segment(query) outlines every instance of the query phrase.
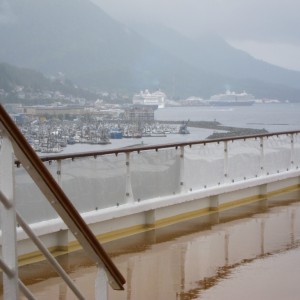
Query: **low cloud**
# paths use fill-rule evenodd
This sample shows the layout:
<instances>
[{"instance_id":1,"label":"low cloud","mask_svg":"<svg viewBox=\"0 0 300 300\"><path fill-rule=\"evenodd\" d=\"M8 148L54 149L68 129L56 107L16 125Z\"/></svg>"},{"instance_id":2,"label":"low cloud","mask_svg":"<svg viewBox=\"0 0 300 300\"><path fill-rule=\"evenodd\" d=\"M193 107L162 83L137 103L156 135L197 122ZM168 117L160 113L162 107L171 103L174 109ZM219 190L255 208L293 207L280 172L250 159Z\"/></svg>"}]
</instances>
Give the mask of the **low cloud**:
<instances>
[{"instance_id":1,"label":"low cloud","mask_svg":"<svg viewBox=\"0 0 300 300\"><path fill-rule=\"evenodd\" d=\"M6 0L0 0L0 24L7 24L14 23L16 20L16 18L12 11L12 10L8 1Z\"/></svg>"},{"instance_id":2,"label":"low cloud","mask_svg":"<svg viewBox=\"0 0 300 300\"><path fill-rule=\"evenodd\" d=\"M300 0L201 0L92 0L105 10L109 14L121 21L126 23L135 22L154 22L164 24L190 36L212 33L220 35L227 39L254 40L268 42L278 42L300 44L300 20L299 16L300 6Z\"/></svg>"}]
</instances>

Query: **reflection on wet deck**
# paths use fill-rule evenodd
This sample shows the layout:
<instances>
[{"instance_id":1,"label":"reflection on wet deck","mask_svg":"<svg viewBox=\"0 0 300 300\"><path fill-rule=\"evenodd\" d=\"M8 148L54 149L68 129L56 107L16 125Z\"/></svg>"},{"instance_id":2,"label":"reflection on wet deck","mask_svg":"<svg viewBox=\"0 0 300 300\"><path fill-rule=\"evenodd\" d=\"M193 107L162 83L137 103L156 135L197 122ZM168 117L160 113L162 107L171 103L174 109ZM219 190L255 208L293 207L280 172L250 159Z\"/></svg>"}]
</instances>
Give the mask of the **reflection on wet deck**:
<instances>
[{"instance_id":1,"label":"reflection on wet deck","mask_svg":"<svg viewBox=\"0 0 300 300\"><path fill-rule=\"evenodd\" d=\"M172 225L149 231L108 243L105 247L126 279L125 292L109 290L109 299L113 300L182 299L201 299L201 293L208 288L216 285L238 267L248 263L254 263L259 259L264 260L271 255L287 251L294 248L299 250L300 234L300 189L283 194L245 206L207 215ZM21 277L38 299L75 299L72 293L56 276L46 261L21 268L20 273ZM60 263L70 272L72 277L87 299L94 299L94 282L96 274L96 270L82 253L79 251L59 258Z\"/></svg>"}]
</instances>

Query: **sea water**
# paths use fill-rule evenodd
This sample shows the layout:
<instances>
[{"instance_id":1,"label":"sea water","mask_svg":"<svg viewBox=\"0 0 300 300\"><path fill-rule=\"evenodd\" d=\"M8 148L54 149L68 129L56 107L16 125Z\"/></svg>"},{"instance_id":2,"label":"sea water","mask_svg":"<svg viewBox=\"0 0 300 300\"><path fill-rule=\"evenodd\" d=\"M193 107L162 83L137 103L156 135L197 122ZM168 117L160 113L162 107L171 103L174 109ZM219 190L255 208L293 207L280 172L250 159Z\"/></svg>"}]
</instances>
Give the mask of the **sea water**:
<instances>
[{"instance_id":1,"label":"sea water","mask_svg":"<svg viewBox=\"0 0 300 300\"><path fill-rule=\"evenodd\" d=\"M204 106L192 107L170 107L162 109L158 109L155 113L155 118L158 120L174 120L181 121L179 120L204 121L216 121L225 126L241 127L246 128L265 129L271 132L294 130L300 130L300 103L280 103L276 104L255 104L251 106L221 107L208 107Z\"/></svg>"},{"instance_id":2,"label":"sea water","mask_svg":"<svg viewBox=\"0 0 300 300\"><path fill-rule=\"evenodd\" d=\"M180 121L184 122L191 121L218 121L220 125L246 128L261 129L265 129L271 132L275 132L295 130L300 130L300 103L282 103L278 104L255 104L252 106L242 107L208 107L204 106L192 107L168 107L155 110L155 120L160 121ZM110 140L111 144L103 145L98 145L80 144L70 145L63 150L63 154L83 152L108 150L127 147L149 145L157 145L171 143L176 143L203 140L218 130L212 129L197 128L187 127L191 134L169 134L165 137L155 137L112 139Z\"/></svg>"}]
</instances>

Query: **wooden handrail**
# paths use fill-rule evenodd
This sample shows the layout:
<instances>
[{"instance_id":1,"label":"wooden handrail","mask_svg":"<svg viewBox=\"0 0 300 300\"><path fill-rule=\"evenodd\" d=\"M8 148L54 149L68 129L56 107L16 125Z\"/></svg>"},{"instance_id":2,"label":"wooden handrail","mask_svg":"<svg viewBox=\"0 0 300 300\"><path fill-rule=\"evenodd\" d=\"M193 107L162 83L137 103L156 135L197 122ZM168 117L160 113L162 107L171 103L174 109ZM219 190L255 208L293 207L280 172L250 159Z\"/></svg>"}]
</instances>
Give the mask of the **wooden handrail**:
<instances>
[{"instance_id":1,"label":"wooden handrail","mask_svg":"<svg viewBox=\"0 0 300 300\"><path fill-rule=\"evenodd\" d=\"M11 141L16 157L27 171L34 181L65 223L68 226L83 248L94 261L105 269L109 280L109 282L113 289L122 290L125 283L125 279L114 264L97 239L66 195L38 156L22 134L14 122L7 113L0 103L0 120L1 128Z\"/></svg>"},{"instance_id":2,"label":"wooden handrail","mask_svg":"<svg viewBox=\"0 0 300 300\"><path fill-rule=\"evenodd\" d=\"M177 148L202 144L218 143L228 141L243 140L256 138L276 136L282 135L295 134L300 134L300 130L296 130L292 131L284 131L280 132L241 136L212 139L194 141L179 143L170 143L154 145L126 147L122 148L108 150L96 151L90 151L73 153L65 154L58 154L41 156L40 159L43 161L47 161L68 159L72 159L85 157L98 156L113 154L117 155L121 153L125 153L140 152L144 151L164 149L171 148Z\"/></svg>"}]
</instances>

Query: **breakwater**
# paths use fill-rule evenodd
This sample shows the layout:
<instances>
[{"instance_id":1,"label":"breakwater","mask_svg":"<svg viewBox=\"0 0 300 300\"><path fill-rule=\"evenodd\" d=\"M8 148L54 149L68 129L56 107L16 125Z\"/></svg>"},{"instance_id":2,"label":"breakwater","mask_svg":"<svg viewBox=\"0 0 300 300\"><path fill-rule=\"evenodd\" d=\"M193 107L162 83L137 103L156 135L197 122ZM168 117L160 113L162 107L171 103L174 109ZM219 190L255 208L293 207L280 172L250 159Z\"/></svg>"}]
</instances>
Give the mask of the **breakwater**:
<instances>
[{"instance_id":1,"label":"breakwater","mask_svg":"<svg viewBox=\"0 0 300 300\"><path fill-rule=\"evenodd\" d=\"M220 123L216 121L188 121L188 126L191 127L197 128L210 129L218 131L219 132L214 132L214 133L207 137L207 139L212 139L228 137L243 136L248 135L263 134L268 133L268 131L264 129L246 128L227 126L225 126ZM183 123L182 121L160 121L158 122L162 124L179 125Z\"/></svg>"}]
</instances>

